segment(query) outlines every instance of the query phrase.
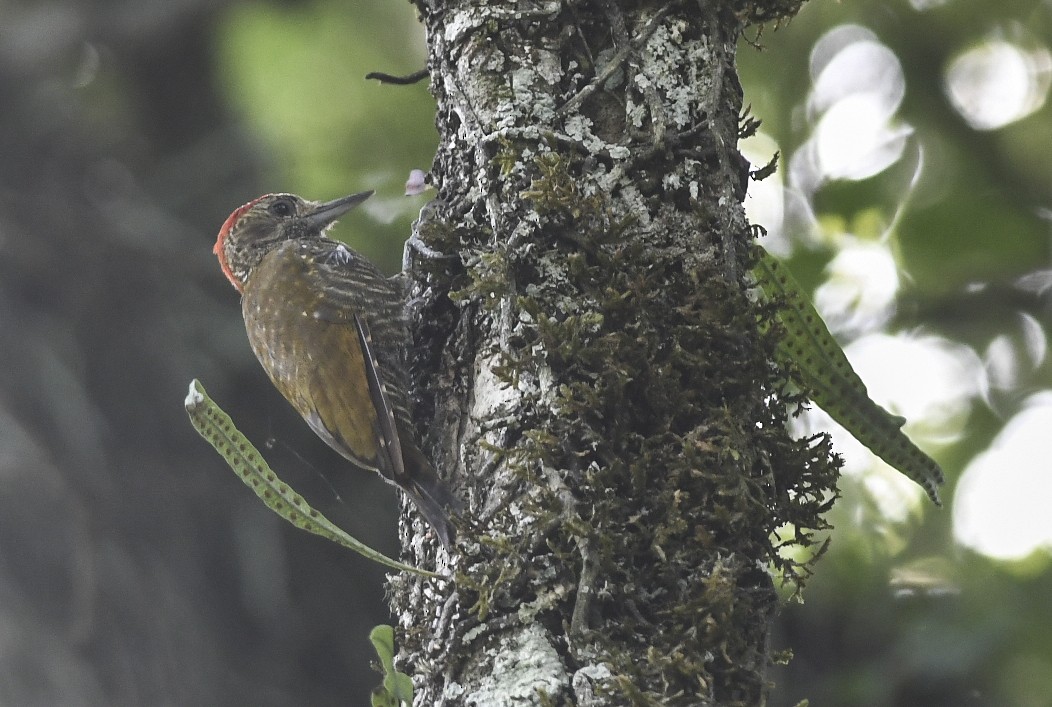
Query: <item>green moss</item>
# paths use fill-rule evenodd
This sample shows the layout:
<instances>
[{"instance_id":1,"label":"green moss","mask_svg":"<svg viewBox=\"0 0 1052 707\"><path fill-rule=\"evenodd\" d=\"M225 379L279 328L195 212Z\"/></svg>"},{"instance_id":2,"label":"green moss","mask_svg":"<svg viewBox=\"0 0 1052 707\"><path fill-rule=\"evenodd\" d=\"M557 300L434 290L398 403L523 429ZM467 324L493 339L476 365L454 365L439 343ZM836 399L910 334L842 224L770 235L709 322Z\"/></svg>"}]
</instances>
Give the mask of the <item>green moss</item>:
<instances>
[{"instance_id":1,"label":"green moss","mask_svg":"<svg viewBox=\"0 0 1052 707\"><path fill-rule=\"evenodd\" d=\"M775 22L793 17L799 12L804 0L736 0L732 5L737 16L748 23Z\"/></svg>"},{"instance_id":2,"label":"green moss","mask_svg":"<svg viewBox=\"0 0 1052 707\"><path fill-rule=\"evenodd\" d=\"M498 138L498 151L493 160L494 164L498 167L501 177L508 177L514 170L521 158L521 150L516 148L516 144L504 137Z\"/></svg>"},{"instance_id":3,"label":"green moss","mask_svg":"<svg viewBox=\"0 0 1052 707\"><path fill-rule=\"evenodd\" d=\"M774 531L791 524L796 546L815 545L839 470L826 436L794 441L785 431L787 419L802 401L790 393L789 372L774 363L778 332L769 307L752 301L739 283L728 279L712 247L698 234L637 228L639 220L612 197L583 188L583 157L545 152L525 166L529 187L517 192L542 218L525 250L490 252L477 236L456 246L466 256L467 274L450 278L451 296L467 311L492 312L509 305L515 325L493 373L510 386L536 380L543 371L551 386L521 385L528 414L508 421L503 461L522 485L509 506L487 517L477 536L481 547L457 577L457 588L476 619L519 612L523 593L538 585L569 588L535 616L558 631L574 608L574 589L582 573L582 547L589 547L597 581L576 647L586 646L614 675L599 688L617 695L617 702L644 706L754 703L763 692L768 660L760 653L776 600L770 567L777 581L799 586L810 572L809 562L781 552ZM536 531L526 537L507 534L525 511ZM499 151L495 163L502 171L513 159Z\"/></svg>"},{"instance_id":4,"label":"green moss","mask_svg":"<svg viewBox=\"0 0 1052 707\"><path fill-rule=\"evenodd\" d=\"M521 192L520 197L531 202L536 211L542 215L550 215L554 213L574 219L593 216L601 211L604 202L598 193L584 197L579 190L580 177L573 175L568 167L567 158L555 152L548 152L537 157L533 165L538 173L531 182L530 188Z\"/></svg>"},{"instance_id":5,"label":"green moss","mask_svg":"<svg viewBox=\"0 0 1052 707\"><path fill-rule=\"evenodd\" d=\"M448 292L450 299L457 303L461 303L470 300L480 302L486 309L494 309L499 303L500 299L508 294L507 260L504 254L497 252L480 253L473 267L467 270L469 281L463 288Z\"/></svg>"}]
</instances>

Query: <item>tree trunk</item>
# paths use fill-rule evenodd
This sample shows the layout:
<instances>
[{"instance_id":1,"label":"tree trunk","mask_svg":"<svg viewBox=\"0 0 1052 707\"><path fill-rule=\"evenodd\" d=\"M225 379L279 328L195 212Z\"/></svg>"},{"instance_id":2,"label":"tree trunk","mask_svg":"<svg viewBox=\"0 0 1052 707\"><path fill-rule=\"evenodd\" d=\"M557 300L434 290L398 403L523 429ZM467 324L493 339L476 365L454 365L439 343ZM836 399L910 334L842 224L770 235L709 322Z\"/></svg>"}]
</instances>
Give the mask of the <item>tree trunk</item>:
<instances>
[{"instance_id":1,"label":"tree trunk","mask_svg":"<svg viewBox=\"0 0 1052 707\"><path fill-rule=\"evenodd\" d=\"M711 3L595 1L503 3L418 1L428 33L431 78L441 142L431 173L439 193L418 222L414 257L417 415L438 468L465 501L465 522L455 557L437 559L456 579L442 584L401 575L392 581L393 609L400 622L402 670L416 676L418 705L677 705L761 703L765 693L770 621L778 604L774 581L799 578L801 566L778 555L773 531L792 522L796 543L809 544L829 485L830 452L824 439L795 441L786 434L786 372L772 363L773 334L765 334L766 312L748 297L750 231L741 208L749 168L736 149L743 103L733 59L743 15ZM409 552L426 565L436 546L413 542Z\"/></svg>"}]
</instances>

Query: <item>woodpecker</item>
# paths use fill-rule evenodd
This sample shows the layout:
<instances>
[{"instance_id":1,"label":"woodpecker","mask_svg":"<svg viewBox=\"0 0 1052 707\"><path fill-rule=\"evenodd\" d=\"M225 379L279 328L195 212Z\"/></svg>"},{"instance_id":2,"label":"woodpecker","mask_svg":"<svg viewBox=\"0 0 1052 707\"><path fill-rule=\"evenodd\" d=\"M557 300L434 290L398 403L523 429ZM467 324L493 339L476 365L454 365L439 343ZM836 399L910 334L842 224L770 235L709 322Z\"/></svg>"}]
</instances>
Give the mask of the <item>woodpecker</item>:
<instances>
[{"instance_id":1,"label":"woodpecker","mask_svg":"<svg viewBox=\"0 0 1052 707\"><path fill-rule=\"evenodd\" d=\"M325 236L327 229L341 216L373 194L370 190L319 204L291 194L266 194L235 209L222 225L213 250L226 277L241 294L242 311L251 348L276 387L327 444L358 467L374 471L406 492L448 550L455 535L447 510L456 508L455 500L417 444L407 407L405 356L408 340L403 311L404 294L400 277L386 278L372 263L346 245Z\"/></svg>"}]
</instances>

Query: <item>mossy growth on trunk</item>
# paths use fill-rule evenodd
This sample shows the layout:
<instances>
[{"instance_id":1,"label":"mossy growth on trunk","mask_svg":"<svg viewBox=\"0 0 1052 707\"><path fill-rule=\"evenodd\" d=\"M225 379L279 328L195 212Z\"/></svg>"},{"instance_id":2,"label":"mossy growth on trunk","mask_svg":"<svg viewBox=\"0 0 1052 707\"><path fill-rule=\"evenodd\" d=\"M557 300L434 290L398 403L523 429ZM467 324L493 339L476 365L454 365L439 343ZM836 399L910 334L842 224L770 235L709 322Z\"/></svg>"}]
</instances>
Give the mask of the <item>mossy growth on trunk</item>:
<instances>
[{"instance_id":1,"label":"mossy growth on trunk","mask_svg":"<svg viewBox=\"0 0 1052 707\"><path fill-rule=\"evenodd\" d=\"M822 515L834 494L837 466L826 437L793 440L785 424L803 400L790 391L789 372L773 362L778 333L768 306L750 295L750 229L740 209L749 169L736 150L742 105L732 57L740 22L728 9L700 13L698 3L617 4L588 2L514 14L489 6L455 9L424 4L442 143L431 172L440 191L415 228L422 243L446 256L414 259L416 411L438 466L466 501L465 522L449 585L426 584L405 576L392 580L393 606L401 624L404 671L418 674L421 704L501 704L515 696L529 704L656 705L755 704L763 700L771 657L768 636L778 582L798 585L821 546ZM432 547L418 544L410 549L421 564Z\"/></svg>"}]
</instances>

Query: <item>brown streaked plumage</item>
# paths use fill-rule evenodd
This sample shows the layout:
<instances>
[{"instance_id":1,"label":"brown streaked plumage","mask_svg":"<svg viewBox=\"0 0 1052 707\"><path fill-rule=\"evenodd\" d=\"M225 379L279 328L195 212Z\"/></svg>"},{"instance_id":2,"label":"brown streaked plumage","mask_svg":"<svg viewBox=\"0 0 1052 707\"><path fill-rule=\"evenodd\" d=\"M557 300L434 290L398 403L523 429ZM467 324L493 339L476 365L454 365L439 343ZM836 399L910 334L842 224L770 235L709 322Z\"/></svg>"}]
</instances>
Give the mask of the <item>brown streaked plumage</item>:
<instances>
[{"instance_id":1,"label":"brown streaked plumage","mask_svg":"<svg viewBox=\"0 0 1052 707\"><path fill-rule=\"evenodd\" d=\"M242 294L242 311L252 349L276 387L326 443L356 465L377 472L407 493L448 549L455 535L447 513L456 506L455 500L418 447L408 413L404 356L408 340L402 312L403 294L399 281L384 277L374 265L347 246L323 235L337 218L373 194L366 192L323 203L311 202L290 194L267 194L235 210L221 227L214 249L225 275Z\"/></svg>"}]
</instances>

